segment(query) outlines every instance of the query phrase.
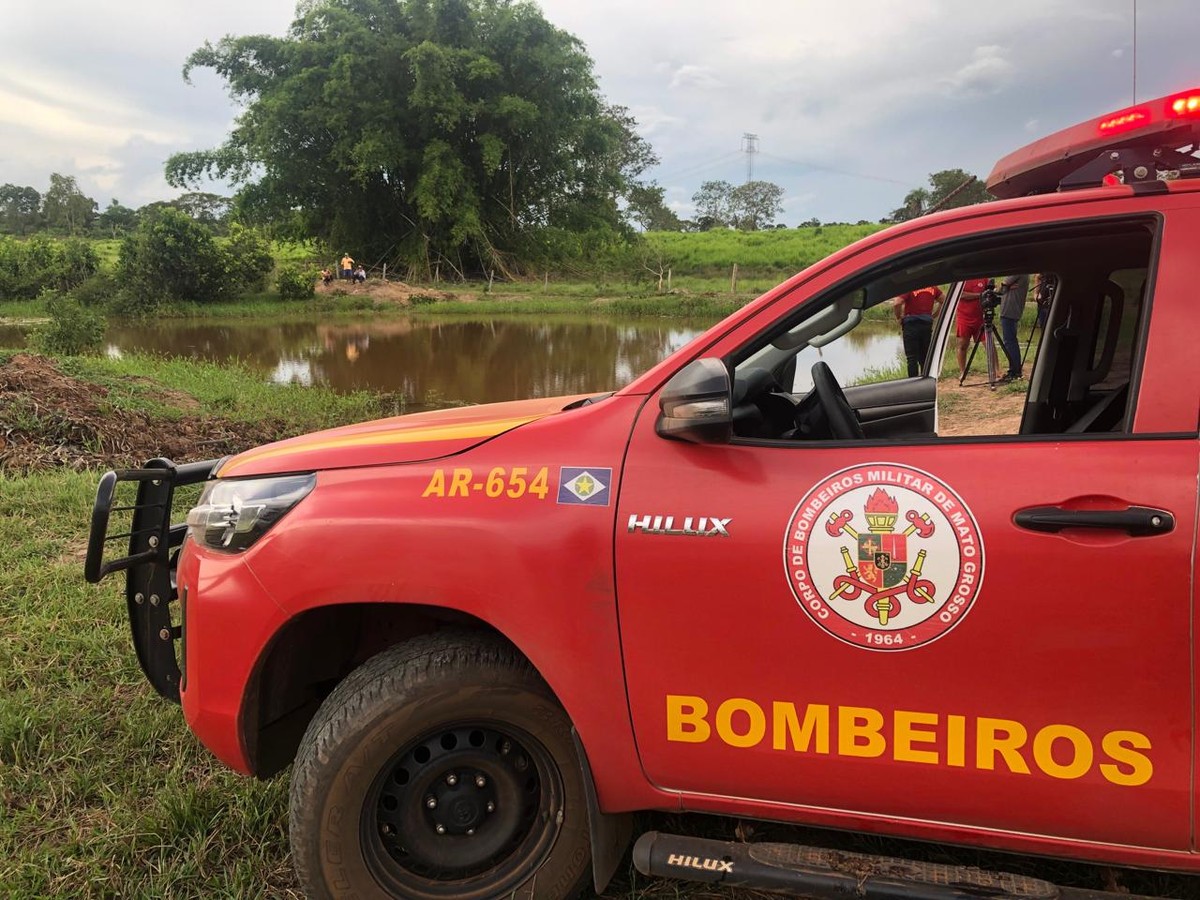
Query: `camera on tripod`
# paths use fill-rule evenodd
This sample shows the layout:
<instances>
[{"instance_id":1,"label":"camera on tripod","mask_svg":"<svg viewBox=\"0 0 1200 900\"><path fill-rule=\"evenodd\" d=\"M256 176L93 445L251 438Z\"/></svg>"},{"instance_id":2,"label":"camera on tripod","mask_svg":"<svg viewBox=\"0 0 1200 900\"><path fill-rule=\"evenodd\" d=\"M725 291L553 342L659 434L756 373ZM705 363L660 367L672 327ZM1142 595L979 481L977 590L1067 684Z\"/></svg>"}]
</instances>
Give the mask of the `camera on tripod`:
<instances>
[{"instance_id":1,"label":"camera on tripod","mask_svg":"<svg viewBox=\"0 0 1200 900\"><path fill-rule=\"evenodd\" d=\"M997 289L995 279L989 279L986 284L981 294L980 299L982 310L986 313L992 313L1000 304L1002 299L1001 294Z\"/></svg>"},{"instance_id":2,"label":"camera on tripod","mask_svg":"<svg viewBox=\"0 0 1200 900\"><path fill-rule=\"evenodd\" d=\"M1052 274L1046 274L1040 278L1035 291L1035 301L1040 306L1045 306L1051 302L1055 293L1057 286L1057 276Z\"/></svg>"}]
</instances>

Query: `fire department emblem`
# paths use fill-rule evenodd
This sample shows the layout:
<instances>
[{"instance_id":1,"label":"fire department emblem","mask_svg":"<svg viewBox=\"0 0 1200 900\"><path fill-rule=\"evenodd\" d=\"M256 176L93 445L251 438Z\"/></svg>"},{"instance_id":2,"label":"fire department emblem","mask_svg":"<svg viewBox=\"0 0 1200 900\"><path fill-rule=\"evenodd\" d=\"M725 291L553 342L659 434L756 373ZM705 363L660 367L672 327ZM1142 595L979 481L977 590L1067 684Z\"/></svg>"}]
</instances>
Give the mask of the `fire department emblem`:
<instances>
[{"instance_id":1,"label":"fire department emblem","mask_svg":"<svg viewBox=\"0 0 1200 900\"><path fill-rule=\"evenodd\" d=\"M790 587L798 603L820 628L844 642L874 650L907 650L930 643L956 626L971 609L983 579L983 544L974 515L952 489L926 472L898 464L870 464L842 470L821 481L801 500L790 518L783 551Z\"/></svg>"}]
</instances>

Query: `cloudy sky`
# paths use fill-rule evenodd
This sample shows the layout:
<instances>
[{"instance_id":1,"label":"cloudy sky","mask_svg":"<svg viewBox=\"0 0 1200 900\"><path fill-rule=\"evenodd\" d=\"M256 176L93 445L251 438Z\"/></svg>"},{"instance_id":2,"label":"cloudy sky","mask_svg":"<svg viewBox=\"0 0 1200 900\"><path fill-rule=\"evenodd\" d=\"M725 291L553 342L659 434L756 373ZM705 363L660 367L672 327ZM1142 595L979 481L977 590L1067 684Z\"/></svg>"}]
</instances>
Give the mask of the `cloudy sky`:
<instances>
[{"instance_id":1,"label":"cloudy sky","mask_svg":"<svg viewBox=\"0 0 1200 900\"><path fill-rule=\"evenodd\" d=\"M667 189L668 202L684 216L702 180L742 182L749 172L742 135L758 135L752 174L785 188L784 222L879 220L934 171L958 167L985 178L996 158L1038 136L1134 102L1141 100L1200 85L1200 2L1193 0L671 0L538 0L548 20L584 41L607 99L630 108L662 162L650 175ZM283 34L293 17L296 0L3 0L4 52L0 60L0 181L46 189L51 171L76 176L82 189L105 206L112 197L132 207L178 195L162 180L163 161L174 151L211 148L222 142L237 112L218 77L204 69L185 84L180 67L192 49L228 34Z\"/></svg>"}]
</instances>

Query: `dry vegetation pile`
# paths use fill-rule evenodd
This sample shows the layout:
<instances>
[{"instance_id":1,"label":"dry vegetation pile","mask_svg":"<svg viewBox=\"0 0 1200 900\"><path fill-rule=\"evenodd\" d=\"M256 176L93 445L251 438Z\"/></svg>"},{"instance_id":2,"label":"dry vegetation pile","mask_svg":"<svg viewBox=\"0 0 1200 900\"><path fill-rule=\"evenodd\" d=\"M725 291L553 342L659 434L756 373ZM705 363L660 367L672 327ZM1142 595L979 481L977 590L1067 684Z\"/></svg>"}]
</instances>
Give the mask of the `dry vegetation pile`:
<instances>
[{"instance_id":1,"label":"dry vegetation pile","mask_svg":"<svg viewBox=\"0 0 1200 900\"><path fill-rule=\"evenodd\" d=\"M76 470L126 467L157 456L183 460L215 458L288 436L288 425L282 418L257 422L235 422L209 415L189 415L176 419L153 417L144 412L117 408L107 401L108 389L64 374L51 359L19 353L0 365L0 471L17 474L64 468ZM196 400L181 392L173 392L168 401L180 409L195 408Z\"/></svg>"},{"instance_id":2,"label":"dry vegetation pile","mask_svg":"<svg viewBox=\"0 0 1200 900\"><path fill-rule=\"evenodd\" d=\"M385 280L377 278L370 278L363 283L335 280L328 284L318 283L315 288L317 295L340 296L368 296L377 304L394 304L402 306L416 305L433 300L448 300L455 299L455 294L426 287L415 287L400 281Z\"/></svg>"}]
</instances>

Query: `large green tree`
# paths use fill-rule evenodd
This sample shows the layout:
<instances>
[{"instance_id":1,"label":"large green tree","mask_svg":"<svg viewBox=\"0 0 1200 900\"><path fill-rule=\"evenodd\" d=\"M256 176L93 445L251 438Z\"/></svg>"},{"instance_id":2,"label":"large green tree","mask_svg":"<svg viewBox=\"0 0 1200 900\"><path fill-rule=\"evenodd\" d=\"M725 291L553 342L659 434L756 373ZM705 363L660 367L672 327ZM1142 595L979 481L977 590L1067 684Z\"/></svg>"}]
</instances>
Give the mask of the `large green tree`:
<instances>
[{"instance_id":1,"label":"large green tree","mask_svg":"<svg viewBox=\"0 0 1200 900\"><path fill-rule=\"evenodd\" d=\"M741 230L751 231L769 227L782 209L783 188L771 182L755 180L746 182L736 187L722 180L703 182L699 191L692 196L701 230L717 227L732 227Z\"/></svg>"},{"instance_id":2,"label":"large green tree","mask_svg":"<svg viewBox=\"0 0 1200 900\"><path fill-rule=\"evenodd\" d=\"M22 235L36 230L39 224L41 212L41 195L37 190L29 186L20 186L9 183L0 186L0 226L5 232Z\"/></svg>"},{"instance_id":3,"label":"large green tree","mask_svg":"<svg viewBox=\"0 0 1200 900\"><path fill-rule=\"evenodd\" d=\"M665 188L653 183L647 185L636 186L628 192L628 206L630 215L645 231L682 231L682 221L665 203Z\"/></svg>"},{"instance_id":4,"label":"large green tree","mask_svg":"<svg viewBox=\"0 0 1200 900\"><path fill-rule=\"evenodd\" d=\"M110 204L97 217L94 224L99 229L115 238L132 230L137 225L138 216L136 211L120 203L117 198L112 198Z\"/></svg>"},{"instance_id":5,"label":"large green tree","mask_svg":"<svg viewBox=\"0 0 1200 900\"><path fill-rule=\"evenodd\" d=\"M898 222L916 218L936 210L957 208L986 202L992 199L983 182L961 169L956 168L933 173L929 176L928 187L916 187L905 196L903 204L882 221L887 222Z\"/></svg>"},{"instance_id":6,"label":"large green tree","mask_svg":"<svg viewBox=\"0 0 1200 900\"><path fill-rule=\"evenodd\" d=\"M224 145L212 150L177 154L167 162L167 179L176 186L195 186L205 176L228 178L242 186L237 201L238 214L251 221L293 222L301 233L373 262L385 258L422 266L438 261L460 270L488 268L537 254L539 247L570 245L551 233L615 233L622 228L620 201L654 157L625 109L608 105L599 94L588 56L579 40L549 24L535 4L521 0L305 0L286 37L229 37L194 51L184 69L212 68L244 107Z\"/></svg>"},{"instance_id":7,"label":"large green tree","mask_svg":"<svg viewBox=\"0 0 1200 900\"><path fill-rule=\"evenodd\" d=\"M42 213L46 224L52 228L60 229L70 235L76 235L87 231L97 214L97 202L81 192L74 176L64 176L54 172L50 177L50 186L42 199Z\"/></svg>"}]
</instances>

